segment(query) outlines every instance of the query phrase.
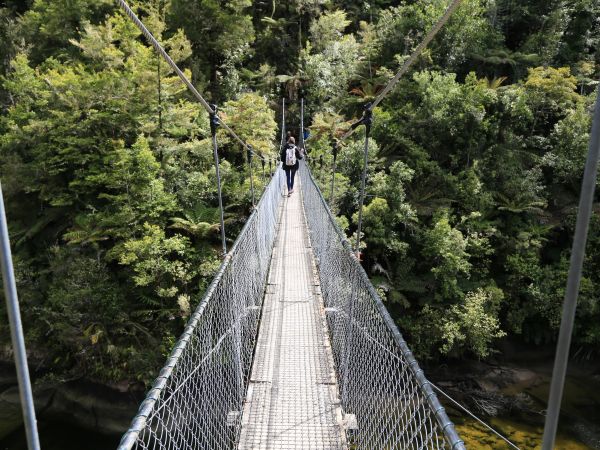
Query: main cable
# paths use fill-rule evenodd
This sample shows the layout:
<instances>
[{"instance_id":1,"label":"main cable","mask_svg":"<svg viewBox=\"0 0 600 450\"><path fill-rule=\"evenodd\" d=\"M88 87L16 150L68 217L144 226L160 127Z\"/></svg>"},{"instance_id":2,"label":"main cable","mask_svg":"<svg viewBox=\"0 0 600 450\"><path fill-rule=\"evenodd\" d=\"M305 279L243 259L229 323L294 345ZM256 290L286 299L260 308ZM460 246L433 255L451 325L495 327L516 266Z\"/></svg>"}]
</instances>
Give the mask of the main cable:
<instances>
[{"instance_id":1,"label":"main cable","mask_svg":"<svg viewBox=\"0 0 600 450\"><path fill-rule=\"evenodd\" d=\"M126 14L149 41L155 49L175 72L204 108L210 114L215 114L215 112L208 102L204 98L164 49L158 41L146 27L129 6L125 0L117 0L117 1ZM253 154L262 159L265 157L254 152L251 147L240 138L220 117L216 116L218 118L219 124L247 150L251 151Z\"/></svg>"},{"instance_id":2,"label":"main cable","mask_svg":"<svg viewBox=\"0 0 600 450\"><path fill-rule=\"evenodd\" d=\"M462 0L453 0L439 20L428 33L420 44L416 48L410 56L404 63L396 75L389 82L367 109L371 112L396 85L399 80L408 70L414 63L422 52L441 29L447 22ZM342 142L354 133L355 128L351 128L342 136L338 142Z\"/></svg>"}]
</instances>

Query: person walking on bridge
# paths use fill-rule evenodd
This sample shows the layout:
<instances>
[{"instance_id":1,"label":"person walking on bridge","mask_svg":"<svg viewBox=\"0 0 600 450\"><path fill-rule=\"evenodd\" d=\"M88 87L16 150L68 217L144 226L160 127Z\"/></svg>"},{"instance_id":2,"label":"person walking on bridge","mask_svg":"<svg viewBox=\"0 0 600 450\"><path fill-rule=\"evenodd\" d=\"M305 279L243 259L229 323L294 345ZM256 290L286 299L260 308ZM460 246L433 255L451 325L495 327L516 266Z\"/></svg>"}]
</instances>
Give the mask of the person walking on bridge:
<instances>
[{"instance_id":1,"label":"person walking on bridge","mask_svg":"<svg viewBox=\"0 0 600 450\"><path fill-rule=\"evenodd\" d=\"M287 141L287 144L283 148L280 156L282 163L282 169L286 172L286 176L288 192L288 198L294 191L294 181L296 172L299 167L299 160L302 159L302 155L295 143L295 138L290 136Z\"/></svg>"}]
</instances>

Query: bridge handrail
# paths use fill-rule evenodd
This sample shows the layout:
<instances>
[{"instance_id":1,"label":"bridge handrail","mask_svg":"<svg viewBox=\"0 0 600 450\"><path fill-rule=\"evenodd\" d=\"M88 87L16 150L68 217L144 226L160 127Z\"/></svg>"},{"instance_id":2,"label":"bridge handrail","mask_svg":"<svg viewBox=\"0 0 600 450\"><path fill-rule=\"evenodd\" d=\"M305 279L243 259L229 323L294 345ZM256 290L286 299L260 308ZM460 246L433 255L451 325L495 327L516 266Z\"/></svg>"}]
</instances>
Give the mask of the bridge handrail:
<instances>
[{"instance_id":1,"label":"bridge handrail","mask_svg":"<svg viewBox=\"0 0 600 450\"><path fill-rule=\"evenodd\" d=\"M423 396L430 410L434 415L438 426L443 432L444 438L451 450L461 450L465 449L464 443L458 435L444 408L439 401L430 383L426 378L416 359L407 344L397 326L371 282L367 274L357 258L345 234L340 228L327 203L316 180L306 163L302 160L300 170L303 183L303 197L307 196L307 188L315 190L328 220L345 250L347 251L354 268L368 290L371 299L407 363L410 371L416 380ZM311 231L311 224L307 217L309 228ZM315 249L315 254L319 254L319 249ZM311 240L314 249L315 244L312 240L311 232ZM320 264L319 258L317 255L317 264Z\"/></svg>"},{"instance_id":2,"label":"bridge handrail","mask_svg":"<svg viewBox=\"0 0 600 450\"><path fill-rule=\"evenodd\" d=\"M225 256L214 278L204 294L202 299L187 324L166 362L141 405L129 428L123 436L117 450L129 450L133 448L148 448L144 443L143 431L150 428L149 422L162 407L156 408L157 403L165 393L168 381L172 378L173 372L180 360L192 337L197 330L200 322L220 286L224 276L239 254L241 243L245 241L250 232L252 226L266 215L275 215L282 198L281 194L284 182L282 172L276 169L272 178L266 187L256 207L247 220L230 250ZM258 281L263 283L256 290L260 292L261 302L268 269L268 257L260 269L260 275ZM275 220L267 217L270 235L266 238L265 247L271 249L275 231ZM211 350L217 349L222 342L217 341ZM220 334L224 338L231 330ZM242 389L240 403L246 390ZM261 255L254 254L254 259L258 259ZM239 424L234 424L233 429L239 428ZM161 423L155 427L166 427ZM237 321L230 328L237 326ZM172 396L177 392L173 389ZM243 369L249 370L249 365ZM152 439L159 440L154 435ZM257 261L259 267L262 262ZM244 374L235 374L242 377ZM150 430L151 435L156 434ZM244 315L241 319L248 317Z\"/></svg>"}]
</instances>

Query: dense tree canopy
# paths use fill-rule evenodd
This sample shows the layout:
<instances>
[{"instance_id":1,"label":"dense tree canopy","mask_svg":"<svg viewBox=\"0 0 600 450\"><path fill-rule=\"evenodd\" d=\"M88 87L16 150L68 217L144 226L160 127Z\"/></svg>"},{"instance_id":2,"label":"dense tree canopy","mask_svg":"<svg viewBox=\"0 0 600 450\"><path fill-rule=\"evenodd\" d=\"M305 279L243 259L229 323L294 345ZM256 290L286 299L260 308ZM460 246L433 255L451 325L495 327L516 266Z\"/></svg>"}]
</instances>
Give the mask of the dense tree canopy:
<instances>
[{"instance_id":1,"label":"dense tree canopy","mask_svg":"<svg viewBox=\"0 0 600 450\"><path fill-rule=\"evenodd\" d=\"M19 288L32 354L49 375L72 375L105 380L150 379L178 335L219 263L219 224L208 116L112 0L32 0L3 2L0 13L0 174L7 203ZM466 0L390 96L375 111L363 229L363 264L413 349L421 358L466 357L485 358L493 354L499 339L507 338L543 344L556 340L594 96L600 74L600 5L594 0L561 1ZM132 1L143 20L203 92L220 105L221 114L263 157L277 155L276 114L281 94L289 98L292 129L298 121L295 99L305 94L311 135L308 144L318 179L329 187L332 159L331 144L387 82L447 6L446 0L353 2L333 0L280 2L159 0ZM577 318L575 345L590 355L600 342L600 220L596 212L593 219ZM250 212L248 160L239 145L220 131L227 235L232 240ZM333 209L342 228L352 237L356 229L364 131L360 131L340 148ZM0 342L8 342L8 327L0 324Z\"/></svg>"}]
</instances>

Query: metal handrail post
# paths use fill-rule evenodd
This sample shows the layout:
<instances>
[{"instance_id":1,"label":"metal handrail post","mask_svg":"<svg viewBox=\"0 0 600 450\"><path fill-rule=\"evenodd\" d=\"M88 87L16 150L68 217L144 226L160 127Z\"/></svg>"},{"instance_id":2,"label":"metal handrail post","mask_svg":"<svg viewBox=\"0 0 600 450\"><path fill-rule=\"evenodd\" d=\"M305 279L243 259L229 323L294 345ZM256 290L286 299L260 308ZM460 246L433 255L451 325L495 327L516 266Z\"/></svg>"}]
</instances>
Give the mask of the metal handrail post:
<instances>
[{"instance_id":1,"label":"metal handrail post","mask_svg":"<svg viewBox=\"0 0 600 450\"><path fill-rule=\"evenodd\" d=\"M363 212L363 208L365 196L367 172L368 166L368 151L370 132L373 119L372 112L370 108L371 104L366 104L363 116L360 121L352 126L353 129L360 125L365 124L364 162L364 166L361 181L360 201L359 202L357 232L355 252L360 261L360 237L362 225Z\"/></svg>"},{"instance_id":2,"label":"metal handrail post","mask_svg":"<svg viewBox=\"0 0 600 450\"><path fill-rule=\"evenodd\" d=\"M250 172L250 183L252 199L252 203L253 209L255 206L255 194L254 185L253 174L252 153L252 147L248 145L247 154Z\"/></svg>"},{"instance_id":3,"label":"metal handrail post","mask_svg":"<svg viewBox=\"0 0 600 450\"><path fill-rule=\"evenodd\" d=\"M304 136L304 97L301 97L300 102L300 126L299 137L300 145L302 149L304 154L306 154Z\"/></svg>"},{"instance_id":4,"label":"metal handrail post","mask_svg":"<svg viewBox=\"0 0 600 450\"><path fill-rule=\"evenodd\" d=\"M600 87L599 85L592 125L588 152L582 184L575 231L571 255L560 329L555 358L544 431L542 450L553 450L558 424L561 404L576 310L577 302L590 220L592 212L597 176L598 163L600 155Z\"/></svg>"},{"instance_id":5,"label":"metal handrail post","mask_svg":"<svg viewBox=\"0 0 600 450\"><path fill-rule=\"evenodd\" d=\"M282 117L281 136L281 145L282 149L285 143L286 130L285 123L285 98L286 97L282 98Z\"/></svg>"},{"instance_id":6,"label":"metal handrail post","mask_svg":"<svg viewBox=\"0 0 600 450\"><path fill-rule=\"evenodd\" d=\"M29 374L25 342L22 325L11 251L2 189L0 184L0 238L1 266L5 298L11 333L11 337L18 380L19 391L27 441L29 450L39 450L40 447L32 389Z\"/></svg>"}]
</instances>

